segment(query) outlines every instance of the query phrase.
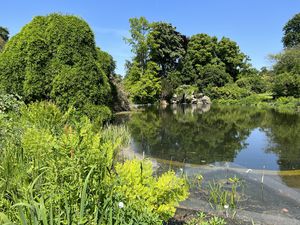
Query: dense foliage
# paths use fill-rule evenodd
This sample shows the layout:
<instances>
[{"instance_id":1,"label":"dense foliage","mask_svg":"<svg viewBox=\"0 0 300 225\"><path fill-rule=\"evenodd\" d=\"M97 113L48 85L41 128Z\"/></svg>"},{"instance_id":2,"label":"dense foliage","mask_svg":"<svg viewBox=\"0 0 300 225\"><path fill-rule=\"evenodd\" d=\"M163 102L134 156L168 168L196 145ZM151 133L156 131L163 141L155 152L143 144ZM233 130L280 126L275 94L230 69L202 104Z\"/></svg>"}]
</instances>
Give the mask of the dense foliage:
<instances>
[{"instance_id":1,"label":"dense foliage","mask_svg":"<svg viewBox=\"0 0 300 225\"><path fill-rule=\"evenodd\" d=\"M282 41L284 45L284 47L289 48L295 47L296 46L300 44L300 13L298 13L291 19L287 22L283 28L284 35L282 39Z\"/></svg>"},{"instance_id":2,"label":"dense foliage","mask_svg":"<svg viewBox=\"0 0 300 225\"><path fill-rule=\"evenodd\" d=\"M161 99L165 99L169 100L175 92L176 89L182 85L194 85L198 87L199 91L205 92L207 88L214 86L220 87L237 79L238 75L244 70L250 66L247 63L247 57L240 50L237 44L233 41L224 37L219 41L216 37L211 37L206 34L197 34L189 38L177 31L175 27L168 23L162 22L156 22L150 23L143 17L130 19L130 28L131 38L126 39L131 46L134 54L132 61L127 63L127 74L125 78L125 86L131 95L132 99L135 103L152 103ZM154 77L149 77L149 65L156 64ZM142 87L140 82L150 84L154 87L156 91Z\"/></svg>"},{"instance_id":3,"label":"dense foliage","mask_svg":"<svg viewBox=\"0 0 300 225\"><path fill-rule=\"evenodd\" d=\"M125 127L109 127L100 129L85 116L78 119L74 116L74 110L70 109L65 113L59 110L53 103L42 102L20 107L20 111L10 110L6 113L0 113L1 137L0 144L1 148L0 161L1 166L0 173L0 206L1 210L0 223L17 224L102 224L160 224L174 215L176 205L187 197L187 185L184 179L178 178L170 171L155 179L152 175L152 164L147 161L134 160L123 163L116 162L115 157L121 147L128 144L129 138L128 132Z\"/></svg>"},{"instance_id":4,"label":"dense foliage","mask_svg":"<svg viewBox=\"0 0 300 225\"><path fill-rule=\"evenodd\" d=\"M187 38L183 35L178 32L175 27L170 24L163 22L156 22L151 24L151 30L148 37L150 48L149 56L150 60L158 64L160 68L160 77L167 77L170 72L178 69L180 63L184 57L186 52Z\"/></svg>"},{"instance_id":5,"label":"dense foliage","mask_svg":"<svg viewBox=\"0 0 300 225\"><path fill-rule=\"evenodd\" d=\"M5 92L21 95L26 102L45 100L53 100L61 109L66 110L71 106L81 110L88 104L97 106L106 104L110 91L110 87L106 73L109 68L102 68L105 62L101 62L98 56L99 52L96 48L95 44L94 35L87 23L78 17L66 15L53 14L46 16L37 16L16 35L10 39L0 57L0 86Z\"/></svg>"},{"instance_id":6,"label":"dense foliage","mask_svg":"<svg viewBox=\"0 0 300 225\"><path fill-rule=\"evenodd\" d=\"M100 68L103 70L107 77L108 77L111 91L110 96L106 99L106 103L110 108L113 112L128 111L130 110L128 98L127 94L124 90L121 77L115 73L116 65L116 64L112 56L108 53L104 51L103 51L99 48L97 48L97 52L98 58L97 62Z\"/></svg>"},{"instance_id":7,"label":"dense foliage","mask_svg":"<svg viewBox=\"0 0 300 225\"><path fill-rule=\"evenodd\" d=\"M174 215L176 206L188 196L188 186L185 179L177 177L173 171L154 177L151 162L146 160L116 161L120 148L128 145L130 136L125 126L110 126L102 128L103 121L111 117L112 111L127 110L128 104L125 93L122 89L121 79L115 72L115 63L112 56L95 46L94 34L86 22L75 16L52 14L47 16L37 16L15 36L9 40L0 56L0 186L0 224L52 224L93 224L97 225L130 224L155 224L160 225ZM155 78L160 70L159 65L153 62L143 62L141 55L139 63L131 65L144 68L143 74L136 70L135 77L145 75L139 84L141 89L134 89L143 101L152 101L153 96L159 95L160 81L153 85L152 81L156 82ZM0 40L8 41L8 31L1 28Z\"/></svg>"},{"instance_id":8,"label":"dense foliage","mask_svg":"<svg viewBox=\"0 0 300 225\"><path fill-rule=\"evenodd\" d=\"M124 82L125 86L130 94L131 94L133 101L137 103L154 103L159 97L161 88L161 84L160 79L158 75L159 68L157 64L153 62L149 62L145 65L145 69L142 71L139 66L137 62L135 62L131 65L130 70L130 75L126 78Z\"/></svg>"},{"instance_id":9,"label":"dense foliage","mask_svg":"<svg viewBox=\"0 0 300 225\"><path fill-rule=\"evenodd\" d=\"M187 52L183 70L187 79L192 79L188 82L194 83L200 80L207 78L205 73L207 69L206 67L218 66L218 70L224 70L223 73L226 71L227 75L218 73L217 71L216 76L217 78L224 79L224 77L231 77L235 80L242 69L247 66L246 62L246 57L240 50L236 43L227 38L222 38L219 42L216 37L212 37L206 34L198 34L192 36L188 44ZM228 78L224 81L229 82Z\"/></svg>"},{"instance_id":10,"label":"dense foliage","mask_svg":"<svg viewBox=\"0 0 300 225\"><path fill-rule=\"evenodd\" d=\"M219 38L202 33L187 37L176 30L176 28L171 24L164 22L156 22L150 23L143 17L130 19L131 37L125 40L132 46L132 51L134 55L131 62L127 62L127 71L124 84L130 95L131 99L134 103L152 103L162 100L171 100L173 95L178 94L178 90L184 90L187 86L196 87L190 95L199 93L203 93L214 99L220 99L237 100L253 95L253 97L247 98L246 103L249 99L256 100L263 99L267 101L281 97L294 97L299 98L300 94L300 48L299 50L300 35L299 22L300 14L297 14L283 27L284 33L283 41L285 48L283 52L271 57L275 62L272 69L262 68L260 71L252 67L249 63L249 59L240 49L237 43L226 37ZM256 96L270 96L272 97L262 98Z\"/></svg>"},{"instance_id":11,"label":"dense foliage","mask_svg":"<svg viewBox=\"0 0 300 225\"><path fill-rule=\"evenodd\" d=\"M275 96L278 97L283 96L287 96L300 97L300 47L298 47L287 49L281 53L272 57L276 62L273 68L273 74L274 72L273 79L273 91Z\"/></svg>"},{"instance_id":12,"label":"dense foliage","mask_svg":"<svg viewBox=\"0 0 300 225\"><path fill-rule=\"evenodd\" d=\"M124 40L132 47L132 51L134 54L133 62L127 62L127 75L124 82L125 87L130 94L132 99L136 103L151 103L155 102L158 98L160 94L161 87L159 75L160 70L159 65L154 62L149 62L149 43L147 35L148 35L150 28L150 23L143 17L138 18L130 18L130 29L131 37Z\"/></svg>"}]
</instances>

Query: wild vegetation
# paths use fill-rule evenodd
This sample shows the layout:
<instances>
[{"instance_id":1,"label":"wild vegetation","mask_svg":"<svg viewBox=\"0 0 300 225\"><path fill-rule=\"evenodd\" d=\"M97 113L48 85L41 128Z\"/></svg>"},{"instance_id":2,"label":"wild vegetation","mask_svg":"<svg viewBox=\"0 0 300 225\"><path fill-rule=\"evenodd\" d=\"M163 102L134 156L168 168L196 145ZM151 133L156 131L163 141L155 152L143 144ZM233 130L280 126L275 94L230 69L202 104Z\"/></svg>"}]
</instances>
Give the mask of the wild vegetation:
<instances>
[{"instance_id":1,"label":"wild vegetation","mask_svg":"<svg viewBox=\"0 0 300 225\"><path fill-rule=\"evenodd\" d=\"M130 37L124 39L131 47L134 57L126 63L126 75L123 81L115 72L115 62L111 56L96 46L93 31L83 19L71 15L51 14L47 16L37 16L16 35L9 39L9 30L0 26L0 210L0 223L8 225L17 224L41 224L45 225L64 224L93 224L97 225L128 224L162 224L174 215L179 202L187 199L189 185L184 177L178 177L172 170L159 176L155 175L150 160L133 160L121 162L116 159L120 149L128 145L130 137L127 127L107 125L114 111L128 110L127 96L122 86L129 92L131 100L135 103L154 103L161 100L170 100L174 94L181 95L202 92L221 103L254 104L264 106L272 104L283 112L300 108L300 56L299 13L283 27L284 35L283 40L284 50L279 54L271 55L275 65L270 69L263 68L259 71L251 66L248 56L242 52L236 42L226 37L219 38L201 33L188 37L178 31L172 24L165 22L149 22L143 17L130 19ZM197 117L190 115L174 119L182 121L181 126L177 127L169 121L156 118L151 126L146 122L156 116L150 112L137 118L133 116L129 125L143 145L151 141L158 146L156 133L170 131L173 151L177 148L178 135L187 135L191 138L182 147L183 151L190 151L191 140L206 148L216 149L222 144L227 150L225 157L230 161L241 147L241 142L249 133L253 120L260 111L237 114L233 108L225 108L221 116L230 118L229 124L221 124L217 117L202 116L212 126L206 127L197 126L197 131L213 133L212 139L203 139L204 135L195 137L188 124L197 122ZM238 182L233 180L232 192L224 191L221 186L211 185L211 200L223 206L229 204L233 207L237 200L235 195ZM270 128L277 132L270 138L277 138L281 144L290 137L299 140L296 135L275 126ZM225 224L222 219L216 217L208 218L201 215L187 224ZM224 133L231 138L226 144L218 141ZM161 123L168 123L165 130L160 129ZM277 155L283 154L279 146ZM292 166L284 163L280 167ZM265 124L271 118L265 118ZM217 149L214 157L219 155ZM285 120L279 117L278 122Z\"/></svg>"},{"instance_id":2,"label":"wild vegetation","mask_svg":"<svg viewBox=\"0 0 300 225\"><path fill-rule=\"evenodd\" d=\"M188 187L185 179L179 178L171 171L158 177L153 177L152 164L146 160L140 161L136 160L121 162L116 162L116 155L122 146L127 145L130 137L125 127L108 126L100 129L85 116L77 118L72 108L63 114L53 103L46 102L34 103L27 106L16 107L17 103L12 104L8 102L4 112L0 114L1 131L0 178L1 176L0 189L1 196L0 205L1 211L0 218L1 224L75 224L146 224L160 224L174 215L176 205L188 196Z\"/></svg>"},{"instance_id":3,"label":"wild vegetation","mask_svg":"<svg viewBox=\"0 0 300 225\"><path fill-rule=\"evenodd\" d=\"M0 55L0 136L0 223L8 225L17 224L41 224L45 225L64 224L161 224L174 215L177 204L188 197L188 184L184 178L177 177L172 170L159 176L154 176L151 162L146 160L134 160L122 162L117 160L117 155L120 149L127 146L130 138L129 132L125 126L102 125L111 117L111 112L116 110L113 100L125 102L125 98L120 98L120 79L114 72L115 64L111 56L95 46L94 34L84 20L74 16L52 14L47 16L37 16L17 34L8 41Z\"/></svg>"},{"instance_id":4,"label":"wild vegetation","mask_svg":"<svg viewBox=\"0 0 300 225\"><path fill-rule=\"evenodd\" d=\"M214 216L210 218L206 215L205 214L205 213L200 212L198 213L197 213L196 217L193 218L186 222L188 223L185 224L190 225L225 225L227 224L224 219Z\"/></svg>"},{"instance_id":5,"label":"wild vegetation","mask_svg":"<svg viewBox=\"0 0 300 225\"><path fill-rule=\"evenodd\" d=\"M48 16L37 16L16 35L9 40L0 56L0 89L6 93L20 95L26 103L45 100L54 102L64 111L71 107L75 107L79 112L87 115L91 118L100 121L109 119L117 97L115 89L116 84L112 80L116 80L116 74L114 73L115 63L110 55L96 47L93 33L88 24L80 18L73 16L64 16L57 14L52 14ZM93 118L98 114L99 118Z\"/></svg>"},{"instance_id":6,"label":"wild vegetation","mask_svg":"<svg viewBox=\"0 0 300 225\"><path fill-rule=\"evenodd\" d=\"M258 104L262 102L276 102L272 105L277 105L281 100L277 101L278 98L285 98L294 102L293 111L300 105L299 100L294 101L293 97L299 99L300 94L299 39L300 34L299 27L299 14L296 14L283 28L284 33L283 42L285 49L280 53L270 57L275 62L271 70L264 67L258 70L251 66L249 57L242 52L237 43L227 37L219 38L202 33L193 35L189 37L181 33L171 24L164 22L149 22L143 17L130 19L131 37L124 40L131 46L134 56L131 61L127 61L127 72L124 81L125 86L129 93L134 103L154 103L161 100L170 100L173 94L177 94L177 90L183 86L190 87L194 94L201 92L220 102L239 102L243 100L243 104Z\"/></svg>"}]
</instances>

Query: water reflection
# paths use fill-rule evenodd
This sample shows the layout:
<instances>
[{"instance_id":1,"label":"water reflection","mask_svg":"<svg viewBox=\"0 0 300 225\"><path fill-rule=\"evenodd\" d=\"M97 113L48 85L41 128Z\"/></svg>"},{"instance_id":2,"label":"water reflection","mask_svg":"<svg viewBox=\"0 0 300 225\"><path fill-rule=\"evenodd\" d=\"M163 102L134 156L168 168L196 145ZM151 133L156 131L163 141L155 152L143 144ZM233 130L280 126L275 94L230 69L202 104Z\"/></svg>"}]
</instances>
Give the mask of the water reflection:
<instances>
[{"instance_id":1,"label":"water reflection","mask_svg":"<svg viewBox=\"0 0 300 225\"><path fill-rule=\"evenodd\" d=\"M157 107L147 107L144 112L136 114L132 114L129 119L128 123L136 150L150 156L170 160L198 164L204 164L227 161L236 163L247 168L261 169L263 167L274 170L287 170L300 169L300 117L296 114L294 115L282 114L272 110L264 110L256 108L225 106L220 106L214 105L210 108L202 108L195 105L193 106L184 105L182 106L169 106L164 109Z\"/></svg>"}]
</instances>

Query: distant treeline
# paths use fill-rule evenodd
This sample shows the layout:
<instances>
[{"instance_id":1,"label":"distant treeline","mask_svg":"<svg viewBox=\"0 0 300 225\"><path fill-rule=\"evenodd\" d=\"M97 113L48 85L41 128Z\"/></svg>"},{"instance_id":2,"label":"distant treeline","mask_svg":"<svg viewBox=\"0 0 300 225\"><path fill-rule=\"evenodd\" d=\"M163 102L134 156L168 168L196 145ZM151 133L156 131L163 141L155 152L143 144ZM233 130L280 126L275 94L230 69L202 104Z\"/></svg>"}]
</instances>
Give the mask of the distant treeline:
<instances>
[{"instance_id":1,"label":"distant treeline","mask_svg":"<svg viewBox=\"0 0 300 225\"><path fill-rule=\"evenodd\" d=\"M126 62L127 71L124 82L126 88L130 94L132 101L136 103L153 103L159 100L169 100L179 87L184 86L188 93L190 93L189 89L196 90L210 96L215 99L240 99L255 94L266 93L273 98L292 96L298 98L300 95L300 49L299 45L300 41L300 14L296 14L283 28L284 34L283 39L284 49L280 54L269 56L275 61L274 65L270 70L265 67L258 70L251 66L249 57L241 51L237 43L226 37L219 39L214 36L210 36L204 33L196 34L190 37L180 33L176 29L172 24L165 22L149 22L143 17L130 19L130 38L125 38L125 41L129 44L134 55L131 61Z\"/></svg>"}]
</instances>

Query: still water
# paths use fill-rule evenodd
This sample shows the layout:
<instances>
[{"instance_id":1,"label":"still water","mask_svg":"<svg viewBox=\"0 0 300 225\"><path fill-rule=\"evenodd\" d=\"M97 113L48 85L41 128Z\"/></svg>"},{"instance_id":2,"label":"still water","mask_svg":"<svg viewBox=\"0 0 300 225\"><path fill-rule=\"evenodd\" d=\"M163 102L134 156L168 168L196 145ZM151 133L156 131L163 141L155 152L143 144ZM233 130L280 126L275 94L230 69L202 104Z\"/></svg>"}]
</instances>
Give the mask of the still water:
<instances>
[{"instance_id":1,"label":"still water","mask_svg":"<svg viewBox=\"0 0 300 225\"><path fill-rule=\"evenodd\" d=\"M132 137L132 145L137 152L156 158L194 164L207 164L221 162L230 162L243 167L254 169L279 170L295 170L300 169L300 114L286 114L277 112L273 110L244 107L223 106L213 105L207 108L187 105L179 106L169 106L164 108L152 106L143 108L142 112L129 115L127 119L127 123Z\"/></svg>"},{"instance_id":2,"label":"still water","mask_svg":"<svg viewBox=\"0 0 300 225\"><path fill-rule=\"evenodd\" d=\"M146 156L159 163L162 168L169 169L169 164L179 174L183 172L190 177L202 174L205 179L200 191L191 189L190 198L181 204L185 207L205 210L205 204L209 206L209 185L212 181L221 182L229 177L237 177L245 182L244 188L239 192L243 198L238 204L237 208L244 210L249 218L254 218L259 221L267 215L272 216L267 219L272 220L272 224L282 224L279 220L283 219L284 224L300 224L300 114L293 114L281 113L274 110L253 107L227 106L214 105L203 108L193 105L180 105L163 108L156 106L143 107L140 112L121 116L117 119L122 123L126 123L132 136L131 148L137 153Z\"/></svg>"}]
</instances>

